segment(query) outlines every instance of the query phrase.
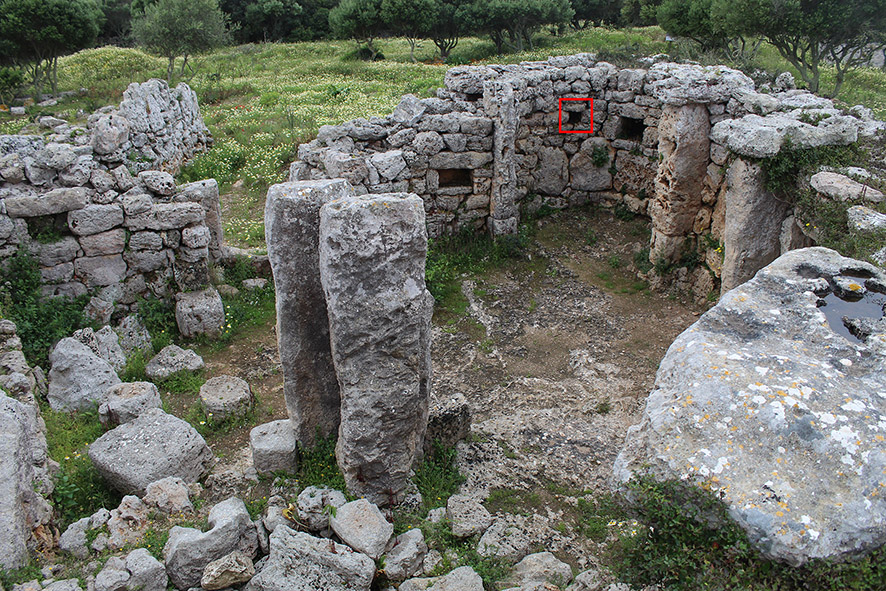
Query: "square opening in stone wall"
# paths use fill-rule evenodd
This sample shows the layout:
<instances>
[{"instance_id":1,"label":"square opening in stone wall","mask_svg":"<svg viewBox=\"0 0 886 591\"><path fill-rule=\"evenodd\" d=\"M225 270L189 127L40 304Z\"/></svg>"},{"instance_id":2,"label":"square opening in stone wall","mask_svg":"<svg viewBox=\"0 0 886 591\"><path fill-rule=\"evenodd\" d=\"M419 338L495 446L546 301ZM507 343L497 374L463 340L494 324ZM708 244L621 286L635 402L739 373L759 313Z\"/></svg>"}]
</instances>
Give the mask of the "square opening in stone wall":
<instances>
[{"instance_id":1,"label":"square opening in stone wall","mask_svg":"<svg viewBox=\"0 0 886 591\"><path fill-rule=\"evenodd\" d=\"M474 94L472 93L466 93L465 96L465 100L471 102L475 102L479 101L483 98L483 94L481 93Z\"/></svg>"},{"instance_id":2,"label":"square opening in stone wall","mask_svg":"<svg viewBox=\"0 0 886 591\"><path fill-rule=\"evenodd\" d=\"M67 213L54 214L27 218L26 221L29 236L39 243L47 244L57 242L61 240L66 236L71 234L67 224Z\"/></svg>"},{"instance_id":3,"label":"square opening in stone wall","mask_svg":"<svg viewBox=\"0 0 886 591\"><path fill-rule=\"evenodd\" d=\"M439 185L440 188L451 187L472 187L472 175L470 169L438 169Z\"/></svg>"},{"instance_id":4,"label":"square opening in stone wall","mask_svg":"<svg viewBox=\"0 0 886 591\"><path fill-rule=\"evenodd\" d=\"M571 125L578 125L582 123L583 113L578 111L572 111L568 113L568 123Z\"/></svg>"},{"instance_id":5,"label":"square opening in stone wall","mask_svg":"<svg viewBox=\"0 0 886 591\"><path fill-rule=\"evenodd\" d=\"M620 130L617 138L631 141L642 142L645 129L645 126L642 119L627 117L621 117L620 122Z\"/></svg>"}]
</instances>

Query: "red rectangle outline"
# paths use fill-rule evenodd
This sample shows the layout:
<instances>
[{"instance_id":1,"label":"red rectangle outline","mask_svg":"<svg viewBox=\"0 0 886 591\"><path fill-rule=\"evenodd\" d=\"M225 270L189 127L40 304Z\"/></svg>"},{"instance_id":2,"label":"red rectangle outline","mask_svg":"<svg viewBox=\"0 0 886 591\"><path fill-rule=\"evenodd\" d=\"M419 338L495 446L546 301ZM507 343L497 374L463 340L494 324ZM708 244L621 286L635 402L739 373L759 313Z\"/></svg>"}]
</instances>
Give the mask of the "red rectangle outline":
<instances>
[{"instance_id":1,"label":"red rectangle outline","mask_svg":"<svg viewBox=\"0 0 886 591\"><path fill-rule=\"evenodd\" d=\"M571 133L593 133L593 98L558 98L558 129L560 134ZM563 114L562 106L564 101L588 101L590 104L590 118L591 130L562 130L562 112Z\"/></svg>"}]
</instances>

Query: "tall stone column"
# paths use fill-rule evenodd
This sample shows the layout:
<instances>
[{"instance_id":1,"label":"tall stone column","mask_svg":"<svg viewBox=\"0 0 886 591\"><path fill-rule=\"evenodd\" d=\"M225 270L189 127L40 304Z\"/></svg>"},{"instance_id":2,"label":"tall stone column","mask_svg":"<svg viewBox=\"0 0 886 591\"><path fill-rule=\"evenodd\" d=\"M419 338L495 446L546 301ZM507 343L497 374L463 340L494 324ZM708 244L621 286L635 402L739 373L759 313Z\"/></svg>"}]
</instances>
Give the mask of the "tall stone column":
<instances>
[{"instance_id":1,"label":"tall stone column","mask_svg":"<svg viewBox=\"0 0 886 591\"><path fill-rule=\"evenodd\" d=\"M320 209L325 203L354 195L354 189L343 179L284 183L272 186L268 191L265 213L266 241L276 289L277 335L284 379L284 394L288 413L298 442L305 447L314 445L317 432L324 437L336 434L340 421L340 396L330 348L328 317L320 279L318 244Z\"/></svg>"},{"instance_id":2,"label":"tall stone column","mask_svg":"<svg viewBox=\"0 0 886 591\"><path fill-rule=\"evenodd\" d=\"M726 292L752 278L756 272L776 259L781 253L781 232L783 223L791 208L789 204L779 200L764 188L764 173L760 165L738 157L730 166L726 174L727 187L725 196L726 202L724 236L724 258L721 275L721 294Z\"/></svg>"},{"instance_id":3,"label":"tall stone column","mask_svg":"<svg viewBox=\"0 0 886 591\"><path fill-rule=\"evenodd\" d=\"M707 106L702 104L690 104L683 106L665 106L659 124L659 152L661 159L655 181L655 194L649 205L653 231L650 257L652 261L662 259L668 262L674 262L680 259L684 251L686 238L691 234L695 218L702 204L704 181L710 157L710 121Z\"/></svg>"},{"instance_id":4,"label":"tall stone column","mask_svg":"<svg viewBox=\"0 0 886 591\"><path fill-rule=\"evenodd\" d=\"M518 122L517 103L513 86L509 82L496 80L485 81L483 90L484 100L484 109L494 122L493 143L493 173L491 190L489 228L494 236L517 233L519 219L519 213L516 202L517 196L517 183L515 157L515 145Z\"/></svg>"},{"instance_id":5,"label":"tall stone column","mask_svg":"<svg viewBox=\"0 0 886 591\"><path fill-rule=\"evenodd\" d=\"M320 275L326 297L333 358L341 390L341 420L336 455L350 492L384 506L401 502L414 465L420 457L427 423L431 380L430 340L433 299L426 288L424 278L427 247L424 206L418 195L398 193L343 198L325 205L320 212Z\"/></svg>"}]
</instances>

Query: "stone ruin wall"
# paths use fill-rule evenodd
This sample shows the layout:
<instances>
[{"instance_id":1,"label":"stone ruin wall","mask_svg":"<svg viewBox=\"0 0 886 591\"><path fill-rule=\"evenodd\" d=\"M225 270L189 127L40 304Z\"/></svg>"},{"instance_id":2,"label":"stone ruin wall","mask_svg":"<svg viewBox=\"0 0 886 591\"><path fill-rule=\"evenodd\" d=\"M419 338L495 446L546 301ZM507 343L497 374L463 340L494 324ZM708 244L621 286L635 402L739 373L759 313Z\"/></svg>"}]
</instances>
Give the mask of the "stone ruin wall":
<instances>
[{"instance_id":1,"label":"stone ruin wall","mask_svg":"<svg viewBox=\"0 0 886 591\"><path fill-rule=\"evenodd\" d=\"M197 290L209 283L209 263L221 257L222 231L217 182L210 179L176 187L173 175L185 160L212 144L199 112L196 94L184 83L172 90L161 80L129 85L118 108L107 107L89 117L86 129L52 117L40 117L36 125L45 136L0 136L0 263L24 247L39 260L45 296L76 296L95 293L86 312L98 322L107 323L113 310L132 308L139 295L170 296L175 292Z\"/></svg>"},{"instance_id":2,"label":"stone ruin wall","mask_svg":"<svg viewBox=\"0 0 886 591\"><path fill-rule=\"evenodd\" d=\"M766 192L758 159L776 154L787 137L795 147L849 144L884 127L861 106L846 114L834 108L833 102L797 89L783 76L775 92L759 93L750 77L729 68L655 62L647 69L619 69L586 53L515 65L451 68L435 98L420 100L408 94L390 116L321 127L317 139L300 147L290 171L290 181L344 177L360 193L414 192L423 198L431 237L470 228L498 235L516 232L521 216L544 205L561 208L591 203L624 207L651 219L650 261L678 266L682 258L695 250L704 264L693 270L677 268L674 276L680 286L703 297L720 287L724 292L746 280L781 253L813 243L795 221L792 210ZM560 98L593 98L593 133L558 133ZM562 118L563 131L590 130L590 111L587 101L566 101Z\"/></svg>"}]
</instances>

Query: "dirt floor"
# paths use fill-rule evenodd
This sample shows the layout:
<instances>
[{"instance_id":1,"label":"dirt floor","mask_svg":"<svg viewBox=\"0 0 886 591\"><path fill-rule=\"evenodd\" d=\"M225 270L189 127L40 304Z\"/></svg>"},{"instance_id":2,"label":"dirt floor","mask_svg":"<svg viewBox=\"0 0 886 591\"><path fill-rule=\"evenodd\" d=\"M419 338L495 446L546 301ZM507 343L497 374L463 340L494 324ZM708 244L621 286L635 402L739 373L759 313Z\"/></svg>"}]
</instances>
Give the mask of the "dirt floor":
<instances>
[{"instance_id":1,"label":"dirt floor","mask_svg":"<svg viewBox=\"0 0 886 591\"><path fill-rule=\"evenodd\" d=\"M527 546L554 551L580 568L594 562L594 543L576 537L572 528L563 526L573 520L577 499L607 492L611 467L629 427L638 422L646 396L652 388L657 367L673 339L704 311L671 295L650 292L638 278L632 255L648 244L648 224L640 218L624 221L605 211L571 210L541 219L528 256L480 277L464 278L461 290L469 302L465 315L437 314L433 332L434 395L465 394L472 412L472 438L459 446L459 464L467 479L462 491L485 499L493 495L496 515L521 531ZM286 417L273 323L240 335L230 347L206 356L207 377L223 374L237 375L251 384L261 403L255 423ZM267 494L267 482L256 488L243 476L248 463L248 427L210 437L209 444L221 459L210 480L214 498L246 484L250 496Z\"/></svg>"}]
</instances>

